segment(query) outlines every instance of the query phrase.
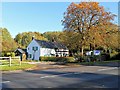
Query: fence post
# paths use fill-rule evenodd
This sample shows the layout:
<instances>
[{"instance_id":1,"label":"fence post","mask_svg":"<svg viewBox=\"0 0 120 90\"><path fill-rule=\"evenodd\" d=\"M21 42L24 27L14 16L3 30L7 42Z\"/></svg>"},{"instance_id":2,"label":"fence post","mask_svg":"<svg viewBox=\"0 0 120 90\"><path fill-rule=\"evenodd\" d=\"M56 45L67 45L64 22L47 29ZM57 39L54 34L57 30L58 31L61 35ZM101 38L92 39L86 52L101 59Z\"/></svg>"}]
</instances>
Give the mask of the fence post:
<instances>
[{"instance_id":1,"label":"fence post","mask_svg":"<svg viewBox=\"0 0 120 90\"><path fill-rule=\"evenodd\" d=\"M10 61L9 62L9 66L11 66L11 57L9 57Z\"/></svg>"},{"instance_id":2,"label":"fence post","mask_svg":"<svg viewBox=\"0 0 120 90\"><path fill-rule=\"evenodd\" d=\"M20 65L21 67L21 58L19 56Z\"/></svg>"}]
</instances>

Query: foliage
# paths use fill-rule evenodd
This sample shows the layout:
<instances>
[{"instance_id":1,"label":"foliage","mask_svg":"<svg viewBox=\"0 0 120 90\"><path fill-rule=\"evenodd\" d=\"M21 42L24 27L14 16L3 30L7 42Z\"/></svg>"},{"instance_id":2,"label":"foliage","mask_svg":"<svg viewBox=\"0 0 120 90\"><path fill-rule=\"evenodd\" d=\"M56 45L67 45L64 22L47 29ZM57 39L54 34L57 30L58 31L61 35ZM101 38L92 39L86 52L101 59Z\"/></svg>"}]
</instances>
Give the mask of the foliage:
<instances>
[{"instance_id":1,"label":"foliage","mask_svg":"<svg viewBox=\"0 0 120 90\"><path fill-rule=\"evenodd\" d=\"M86 57L81 55L74 55L75 61L78 62L82 62L86 61Z\"/></svg>"},{"instance_id":2,"label":"foliage","mask_svg":"<svg viewBox=\"0 0 120 90\"><path fill-rule=\"evenodd\" d=\"M45 37L50 41L60 42L61 43L67 46L69 50L77 49L77 45L78 47L77 43L79 43L75 41L77 41L79 36L77 35L79 34L77 34L72 31L67 31L59 32L55 31L53 32L46 32L42 35ZM74 35L73 36L73 34L74 34Z\"/></svg>"},{"instance_id":3,"label":"foliage","mask_svg":"<svg viewBox=\"0 0 120 90\"><path fill-rule=\"evenodd\" d=\"M31 41L32 41L32 39L33 35L35 39L43 40L47 40L47 38L43 37L43 35L41 33L37 32L25 32L17 34L15 38L13 39L19 44L19 48L20 47L26 48Z\"/></svg>"},{"instance_id":4,"label":"foliage","mask_svg":"<svg viewBox=\"0 0 120 90\"><path fill-rule=\"evenodd\" d=\"M82 62L76 64L85 65L103 65L116 62L120 62L120 60L114 60L116 59L109 61L108 60L106 61L98 62L100 61L92 62Z\"/></svg>"},{"instance_id":5,"label":"foliage","mask_svg":"<svg viewBox=\"0 0 120 90\"><path fill-rule=\"evenodd\" d=\"M11 54L12 53L8 52L7 51L6 56L11 56Z\"/></svg>"},{"instance_id":6,"label":"foliage","mask_svg":"<svg viewBox=\"0 0 120 90\"><path fill-rule=\"evenodd\" d=\"M72 31L63 31L63 33L61 33L59 39L60 37L61 42L65 44L69 49L69 50L78 49L79 44L78 46L79 38L79 34L76 33Z\"/></svg>"},{"instance_id":7,"label":"foliage","mask_svg":"<svg viewBox=\"0 0 120 90\"><path fill-rule=\"evenodd\" d=\"M40 57L40 60L43 61L47 61L60 62L74 62L74 58L72 57Z\"/></svg>"},{"instance_id":8,"label":"foliage","mask_svg":"<svg viewBox=\"0 0 120 90\"><path fill-rule=\"evenodd\" d=\"M17 44L11 36L9 32L6 28L0 28L0 31L2 35L0 35L0 41L2 42L1 46L2 44L2 51L12 51L16 49L17 45Z\"/></svg>"},{"instance_id":9,"label":"foliage","mask_svg":"<svg viewBox=\"0 0 120 90\"><path fill-rule=\"evenodd\" d=\"M116 59L120 60L120 52L116 52L114 49L110 55L110 59L112 60Z\"/></svg>"},{"instance_id":10,"label":"foliage","mask_svg":"<svg viewBox=\"0 0 120 90\"><path fill-rule=\"evenodd\" d=\"M60 42L61 41L59 37L62 37L60 35L63 33L59 31L55 31L53 32L47 32L43 33L43 36L49 40L49 41L53 41Z\"/></svg>"},{"instance_id":11,"label":"foliage","mask_svg":"<svg viewBox=\"0 0 120 90\"><path fill-rule=\"evenodd\" d=\"M1 55L3 57L7 57L12 56L10 57L15 57L15 53L14 52L10 52L6 51L8 52L2 52Z\"/></svg>"},{"instance_id":12,"label":"foliage","mask_svg":"<svg viewBox=\"0 0 120 90\"><path fill-rule=\"evenodd\" d=\"M90 44L91 42L93 46L94 44L94 48L95 46L97 48L102 46L105 50L110 49L114 49L118 48L118 40L117 42L118 38L117 40L118 36L118 26L114 24L110 23L106 23L108 24L103 26L105 27L99 27L96 29L90 31L91 38L90 36L89 40Z\"/></svg>"},{"instance_id":13,"label":"foliage","mask_svg":"<svg viewBox=\"0 0 120 90\"><path fill-rule=\"evenodd\" d=\"M15 57L15 53L13 52L11 52L11 57Z\"/></svg>"},{"instance_id":14,"label":"foliage","mask_svg":"<svg viewBox=\"0 0 120 90\"><path fill-rule=\"evenodd\" d=\"M111 20L114 20L115 15L110 12L105 11L104 7L99 5L99 3L97 2L82 2L78 4L74 3L72 3L68 6L67 10L64 14L64 20L63 18L62 23L64 26L64 30L66 31L70 31L75 32L71 35L70 39L71 39L72 42L73 40L73 38L71 38L71 37L77 36L78 36L77 40L74 40L78 43L76 45L79 49L80 47L83 55L83 50L85 46L93 45L91 46L93 47L100 46L101 44L106 47L106 42L107 44L108 46L109 44L105 41L109 41L107 40L108 38L108 34L105 34L109 32L107 30L112 29L110 28L111 26ZM114 29L111 30L114 31Z\"/></svg>"},{"instance_id":15,"label":"foliage","mask_svg":"<svg viewBox=\"0 0 120 90\"><path fill-rule=\"evenodd\" d=\"M77 46L78 44L76 43L79 43L75 41L77 41L79 36L77 35L79 34L76 34L72 31L64 31L60 32L59 30L59 32L55 31L53 32L47 32L43 33L43 36L49 40L50 41L59 42L65 45L66 47L67 45L67 47L70 51L78 49ZM73 35L74 34L76 35Z\"/></svg>"},{"instance_id":16,"label":"foliage","mask_svg":"<svg viewBox=\"0 0 120 90\"><path fill-rule=\"evenodd\" d=\"M0 56L3 57L5 56L5 53L2 52Z\"/></svg>"}]
</instances>

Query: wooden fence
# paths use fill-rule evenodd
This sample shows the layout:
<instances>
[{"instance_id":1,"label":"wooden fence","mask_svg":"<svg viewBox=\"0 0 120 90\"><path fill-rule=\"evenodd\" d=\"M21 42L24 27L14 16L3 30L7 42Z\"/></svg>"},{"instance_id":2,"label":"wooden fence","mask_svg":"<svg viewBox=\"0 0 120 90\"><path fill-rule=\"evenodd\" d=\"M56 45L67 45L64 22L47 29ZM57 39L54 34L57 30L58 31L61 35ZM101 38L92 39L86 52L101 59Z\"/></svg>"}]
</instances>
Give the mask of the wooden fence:
<instances>
[{"instance_id":1,"label":"wooden fence","mask_svg":"<svg viewBox=\"0 0 120 90\"><path fill-rule=\"evenodd\" d=\"M19 61L19 65L21 65L21 62L20 57L0 57L0 60L4 60L5 59L9 60L9 66L11 66L12 60L13 59L18 59Z\"/></svg>"}]
</instances>

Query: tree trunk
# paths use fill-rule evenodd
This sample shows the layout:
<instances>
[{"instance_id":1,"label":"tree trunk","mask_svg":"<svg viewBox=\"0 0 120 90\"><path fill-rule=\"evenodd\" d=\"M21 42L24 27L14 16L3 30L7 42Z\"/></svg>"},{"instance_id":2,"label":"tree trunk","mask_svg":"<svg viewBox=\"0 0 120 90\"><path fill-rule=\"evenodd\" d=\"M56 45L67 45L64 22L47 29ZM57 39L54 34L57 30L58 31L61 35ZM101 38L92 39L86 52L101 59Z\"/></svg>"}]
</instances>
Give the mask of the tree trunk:
<instances>
[{"instance_id":1,"label":"tree trunk","mask_svg":"<svg viewBox=\"0 0 120 90\"><path fill-rule=\"evenodd\" d=\"M84 51L83 53L84 49L82 45L81 50L82 57L83 55Z\"/></svg>"},{"instance_id":2,"label":"tree trunk","mask_svg":"<svg viewBox=\"0 0 120 90\"><path fill-rule=\"evenodd\" d=\"M92 49L92 44L90 42L90 52Z\"/></svg>"}]
</instances>

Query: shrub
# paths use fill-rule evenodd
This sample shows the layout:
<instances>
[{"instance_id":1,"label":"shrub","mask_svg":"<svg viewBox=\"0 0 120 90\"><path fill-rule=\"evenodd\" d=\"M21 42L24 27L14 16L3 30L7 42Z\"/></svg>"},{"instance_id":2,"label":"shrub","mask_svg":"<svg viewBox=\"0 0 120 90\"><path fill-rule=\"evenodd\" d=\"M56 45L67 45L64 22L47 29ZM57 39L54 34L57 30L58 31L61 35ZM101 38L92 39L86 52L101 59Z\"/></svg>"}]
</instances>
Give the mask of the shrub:
<instances>
[{"instance_id":1,"label":"shrub","mask_svg":"<svg viewBox=\"0 0 120 90\"><path fill-rule=\"evenodd\" d=\"M83 57L80 53L80 55L76 55L74 56L77 63L78 62L83 62L87 61L88 56L83 55Z\"/></svg>"},{"instance_id":2,"label":"shrub","mask_svg":"<svg viewBox=\"0 0 120 90\"><path fill-rule=\"evenodd\" d=\"M15 57L15 53L13 52L11 52L11 57Z\"/></svg>"},{"instance_id":3,"label":"shrub","mask_svg":"<svg viewBox=\"0 0 120 90\"><path fill-rule=\"evenodd\" d=\"M5 53L3 51L0 56L4 57L5 55Z\"/></svg>"},{"instance_id":4,"label":"shrub","mask_svg":"<svg viewBox=\"0 0 120 90\"><path fill-rule=\"evenodd\" d=\"M9 53L6 53L7 56L11 56L11 53L7 52Z\"/></svg>"},{"instance_id":5,"label":"shrub","mask_svg":"<svg viewBox=\"0 0 120 90\"><path fill-rule=\"evenodd\" d=\"M82 62L83 59L82 56L75 56L76 61L78 62Z\"/></svg>"},{"instance_id":6,"label":"shrub","mask_svg":"<svg viewBox=\"0 0 120 90\"><path fill-rule=\"evenodd\" d=\"M74 58L72 57L40 57L40 60L43 61L47 61L60 62L74 62Z\"/></svg>"},{"instance_id":7,"label":"shrub","mask_svg":"<svg viewBox=\"0 0 120 90\"><path fill-rule=\"evenodd\" d=\"M94 55L92 59L92 61L100 61L100 55Z\"/></svg>"},{"instance_id":8,"label":"shrub","mask_svg":"<svg viewBox=\"0 0 120 90\"><path fill-rule=\"evenodd\" d=\"M120 60L120 52L115 52L115 51L111 53L110 56L111 61L112 60L116 59Z\"/></svg>"}]
</instances>

